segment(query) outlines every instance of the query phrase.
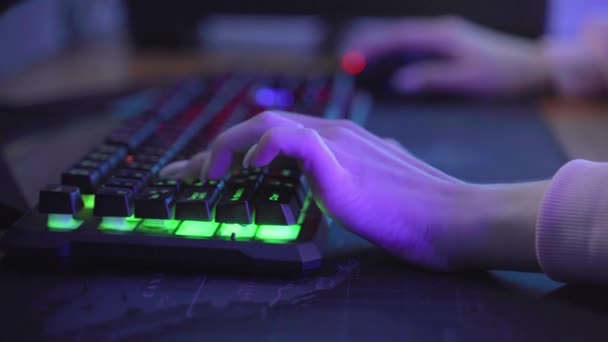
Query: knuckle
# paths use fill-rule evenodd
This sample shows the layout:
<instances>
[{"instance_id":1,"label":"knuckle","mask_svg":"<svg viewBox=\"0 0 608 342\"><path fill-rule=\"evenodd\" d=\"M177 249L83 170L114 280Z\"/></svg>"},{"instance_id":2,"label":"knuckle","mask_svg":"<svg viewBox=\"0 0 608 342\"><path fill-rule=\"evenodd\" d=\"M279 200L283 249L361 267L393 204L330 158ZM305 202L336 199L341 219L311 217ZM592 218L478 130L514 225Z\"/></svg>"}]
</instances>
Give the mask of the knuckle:
<instances>
[{"instance_id":1,"label":"knuckle","mask_svg":"<svg viewBox=\"0 0 608 342\"><path fill-rule=\"evenodd\" d=\"M332 137L333 138L337 138L339 139L351 136L353 133L352 129L348 127L343 126L339 125L340 126L334 126L330 128L329 133Z\"/></svg>"},{"instance_id":2,"label":"knuckle","mask_svg":"<svg viewBox=\"0 0 608 342\"><path fill-rule=\"evenodd\" d=\"M320 138L320 137L317 131L311 128L310 128L304 127L306 128L300 128L299 130L299 134L302 138L304 140L308 143L312 143L317 142Z\"/></svg>"},{"instance_id":3,"label":"knuckle","mask_svg":"<svg viewBox=\"0 0 608 342\"><path fill-rule=\"evenodd\" d=\"M227 136L226 132L223 132L218 135L213 140L211 144L211 150L214 150L221 146L225 144L228 138L228 134Z\"/></svg>"},{"instance_id":4,"label":"knuckle","mask_svg":"<svg viewBox=\"0 0 608 342\"><path fill-rule=\"evenodd\" d=\"M341 119L337 120L337 126L343 128L351 130L355 130L357 129L357 125L351 120L347 119Z\"/></svg>"},{"instance_id":5,"label":"knuckle","mask_svg":"<svg viewBox=\"0 0 608 342\"><path fill-rule=\"evenodd\" d=\"M255 120L265 126L270 126L274 125L277 121L279 115L276 112L272 111L263 111L263 112L255 116Z\"/></svg>"},{"instance_id":6,"label":"knuckle","mask_svg":"<svg viewBox=\"0 0 608 342\"><path fill-rule=\"evenodd\" d=\"M281 136L281 128L277 127L272 127L267 130L266 130L261 139L261 141L265 144L274 145L272 146L280 144Z\"/></svg>"}]
</instances>

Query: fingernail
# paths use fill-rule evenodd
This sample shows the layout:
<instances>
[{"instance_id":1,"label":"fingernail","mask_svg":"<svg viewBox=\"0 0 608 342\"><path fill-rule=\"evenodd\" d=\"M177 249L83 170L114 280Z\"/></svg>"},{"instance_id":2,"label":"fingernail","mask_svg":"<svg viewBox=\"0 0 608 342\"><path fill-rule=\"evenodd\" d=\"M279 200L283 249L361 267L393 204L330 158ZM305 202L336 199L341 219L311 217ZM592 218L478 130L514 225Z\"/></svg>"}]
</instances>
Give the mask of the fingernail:
<instances>
[{"instance_id":1,"label":"fingernail","mask_svg":"<svg viewBox=\"0 0 608 342\"><path fill-rule=\"evenodd\" d=\"M250 164L254 154L257 149L258 144L254 144L247 152L245 155L245 157L243 159L243 166L244 168L248 168Z\"/></svg>"}]
</instances>

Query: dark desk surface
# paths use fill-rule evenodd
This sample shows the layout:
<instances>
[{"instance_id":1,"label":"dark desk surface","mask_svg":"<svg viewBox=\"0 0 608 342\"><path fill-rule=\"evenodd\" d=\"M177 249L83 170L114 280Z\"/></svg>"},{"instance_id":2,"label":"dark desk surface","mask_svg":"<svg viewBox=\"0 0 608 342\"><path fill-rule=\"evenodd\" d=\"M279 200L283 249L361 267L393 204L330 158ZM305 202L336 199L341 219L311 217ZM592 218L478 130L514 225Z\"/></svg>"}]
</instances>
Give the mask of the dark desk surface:
<instances>
[{"instance_id":1,"label":"dark desk surface","mask_svg":"<svg viewBox=\"0 0 608 342\"><path fill-rule=\"evenodd\" d=\"M47 337L74 340L142 339L167 340L199 340L203 338L238 340L262 339L267 340L391 340L460 341L483 340L503 341L524 340L608 340L607 296L599 290L566 287L539 274L496 272L464 274L442 274L426 272L403 264L338 227L332 227L327 262L320 273L300 278L239 277L204 273L184 274L165 269L145 271L125 270L43 270L3 269L0 273L0 340ZM474 105L443 106L435 105L378 105L367 126L379 135L396 137L417 155L448 172L472 181L489 182L535 179L549 177L566 159L534 105L508 105L504 106ZM64 152L70 161L87 147L75 146ZM91 121L96 125L106 121L106 129L111 129L113 123L94 116ZM91 144L98 139L90 136Z\"/></svg>"}]
</instances>

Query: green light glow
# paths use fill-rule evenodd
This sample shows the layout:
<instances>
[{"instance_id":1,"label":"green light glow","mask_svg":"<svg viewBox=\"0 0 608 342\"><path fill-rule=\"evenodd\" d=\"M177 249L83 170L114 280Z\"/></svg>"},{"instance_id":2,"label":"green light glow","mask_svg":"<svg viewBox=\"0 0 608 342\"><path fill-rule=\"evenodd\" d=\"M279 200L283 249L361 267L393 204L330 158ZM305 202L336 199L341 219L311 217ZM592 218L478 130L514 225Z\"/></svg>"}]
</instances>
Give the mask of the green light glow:
<instances>
[{"instance_id":1,"label":"green light glow","mask_svg":"<svg viewBox=\"0 0 608 342\"><path fill-rule=\"evenodd\" d=\"M256 235L256 239L263 240L267 242L285 242L295 240L298 236L301 229L301 225L297 224L292 225L260 225L257 231Z\"/></svg>"},{"instance_id":2,"label":"green light glow","mask_svg":"<svg viewBox=\"0 0 608 342\"><path fill-rule=\"evenodd\" d=\"M278 201L279 197L279 194L277 193L272 193L272 194L269 198L270 201Z\"/></svg>"},{"instance_id":3,"label":"green light glow","mask_svg":"<svg viewBox=\"0 0 608 342\"><path fill-rule=\"evenodd\" d=\"M171 233L179 226L181 222L180 220L162 219L145 219L142 223L138 228L138 231L150 232L155 233Z\"/></svg>"},{"instance_id":4,"label":"green light glow","mask_svg":"<svg viewBox=\"0 0 608 342\"><path fill-rule=\"evenodd\" d=\"M103 230L122 231L130 231L134 230L137 224L142 220L132 217L103 217L99 229Z\"/></svg>"},{"instance_id":5,"label":"green light glow","mask_svg":"<svg viewBox=\"0 0 608 342\"><path fill-rule=\"evenodd\" d=\"M94 207L95 199L95 195L93 194L83 194L82 197L82 199L84 203L84 208L87 209L93 209Z\"/></svg>"},{"instance_id":6,"label":"green light glow","mask_svg":"<svg viewBox=\"0 0 608 342\"><path fill-rule=\"evenodd\" d=\"M234 232L236 240L248 239L253 238L258 227L258 226L254 224L244 225L239 224L223 223L218 231L218 236L226 238L230 238Z\"/></svg>"},{"instance_id":7,"label":"green light glow","mask_svg":"<svg viewBox=\"0 0 608 342\"><path fill-rule=\"evenodd\" d=\"M194 221L186 220L188 221L183 221L178 230L175 234L181 236L199 238L205 238L212 237L219 225L219 223L213 221L209 222L205 221Z\"/></svg>"},{"instance_id":8,"label":"green light glow","mask_svg":"<svg viewBox=\"0 0 608 342\"><path fill-rule=\"evenodd\" d=\"M47 225L49 229L54 230L68 231L77 229L83 222L83 220L77 220L70 214L48 214Z\"/></svg>"},{"instance_id":9,"label":"green light glow","mask_svg":"<svg viewBox=\"0 0 608 342\"><path fill-rule=\"evenodd\" d=\"M203 200L205 197L207 193L208 192L193 192L187 200Z\"/></svg>"},{"instance_id":10,"label":"green light glow","mask_svg":"<svg viewBox=\"0 0 608 342\"><path fill-rule=\"evenodd\" d=\"M244 191L244 188L240 188L236 190L236 191L233 195L231 199L231 201L238 201L241 197Z\"/></svg>"},{"instance_id":11,"label":"green light glow","mask_svg":"<svg viewBox=\"0 0 608 342\"><path fill-rule=\"evenodd\" d=\"M306 197L302 206L301 213L297 223L298 225L302 225L306 216L306 212L308 209L310 205L311 200L311 196L309 192Z\"/></svg>"}]
</instances>

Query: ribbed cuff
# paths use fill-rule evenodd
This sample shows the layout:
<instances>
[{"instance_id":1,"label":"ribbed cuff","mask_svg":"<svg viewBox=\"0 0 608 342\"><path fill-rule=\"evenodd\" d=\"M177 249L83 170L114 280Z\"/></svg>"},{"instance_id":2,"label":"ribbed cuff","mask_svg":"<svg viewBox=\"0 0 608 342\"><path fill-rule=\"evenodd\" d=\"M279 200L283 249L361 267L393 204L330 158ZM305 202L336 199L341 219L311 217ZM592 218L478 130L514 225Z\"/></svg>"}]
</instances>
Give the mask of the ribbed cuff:
<instances>
[{"instance_id":1,"label":"ribbed cuff","mask_svg":"<svg viewBox=\"0 0 608 342\"><path fill-rule=\"evenodd\" d=\"M608 284L608 163L599 163L580 160L574 160L565 165L558 171L545 195L537 222L536 243L537 257L542 269L547 275L555 280L574 283L601 283Z\"/></svg>"}]
</instances>

